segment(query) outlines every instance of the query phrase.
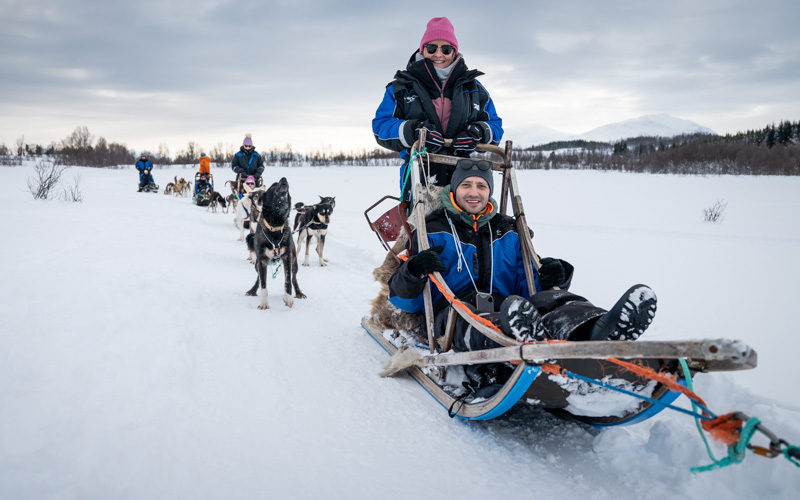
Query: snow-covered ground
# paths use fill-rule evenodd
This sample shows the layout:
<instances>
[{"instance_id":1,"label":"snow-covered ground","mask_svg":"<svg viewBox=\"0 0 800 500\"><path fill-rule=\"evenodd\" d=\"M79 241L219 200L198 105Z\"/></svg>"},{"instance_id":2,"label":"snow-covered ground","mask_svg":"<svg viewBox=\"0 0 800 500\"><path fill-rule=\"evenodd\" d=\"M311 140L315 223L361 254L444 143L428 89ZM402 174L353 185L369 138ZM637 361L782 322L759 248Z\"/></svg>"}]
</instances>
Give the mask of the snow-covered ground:
<instances>
[{"instance_id":1,"label":"snow-covered ground","mask_svg":"<svg viewBox=\"0 0 800 500\"><path fill-rule=\"evenodd\" d=\"M358 325L377 289L370 273L384 254L362 212L382 195L397 193L397 168L266 168L266 180L289 179L293 200L314 203L320 195L337 197L326 250L330 266L300 268L299 284L308 297L289 309L281 303L282 274L269 282L272 310L259 311L257 298L243 296L256 278L229 214L211 213L180 197L137 193L135 170L72 168L65 179L79 173L85 202L33 201L25 186L32 166L0 168L0 499L511 498L604 499L673 498L794 499L800 489L800 469L781 457L771 460L749 454L744 464L693 476L688 468L710 462L691 418L669 410L640 425L596 433L543 412L523 410L486 423L454 420L409 377L378 378L387 355ZM658 340L726 337L745 341L759 353L758 369L696 376L696 389L714 412L745 411L792 444L800 444L800 411L795 366L799 344L795 319L800 278L800 178L688 177L564 171L522 171L518 175L538 252L570 261L577 269L572 289L608 308L632 283L648 283L658 294L658 314L645 338ZM703 211L718 199L729 202L723 223L703 223ZM191 178L192 169L155 170L161 188L175 175ZM218 187L233 174L227 169L213 169Z\"/></svg>"}]
</instances>

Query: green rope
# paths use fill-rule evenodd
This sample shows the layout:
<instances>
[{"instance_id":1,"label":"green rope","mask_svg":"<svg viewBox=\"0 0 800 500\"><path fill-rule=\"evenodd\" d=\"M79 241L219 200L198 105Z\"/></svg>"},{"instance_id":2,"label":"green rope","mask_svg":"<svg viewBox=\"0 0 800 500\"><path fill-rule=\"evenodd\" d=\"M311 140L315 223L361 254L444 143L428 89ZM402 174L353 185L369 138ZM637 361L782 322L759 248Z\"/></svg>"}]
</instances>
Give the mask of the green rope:
<instances>
[{"instance_id":1,"label":"green rope","mask_svg":"<svg viewBox=\"0 0 800 500\"><path fill-rule=\"evenodd\" d=\"M694 416L696 426L700 435L703 440L707 452L712 462L717 463L717 460L713 453L703 430L699 416ZM685 359L680 357L679 361L684 374L684 378L686 382L686 387L694 393L692 377ZM695 400L690 399L694 413L698 413L698 407L694 401Z\"/></svg>"},{"instance_id":2,"label":"green rope","mask_svg":"<svg viewBox=\"0 0 800 500\"><path fill-rule=\"evenodd\" d=\"M728 447L728 456L707 466L701 467L690 468L692 473L714 470L740 463L744 460L746 449L749 443L756 431L756 427L762 422L756 418L750 418L745 424L741 432L739 441L734 445Z\"/></svg>"},{"instance_id":3,"label":"green rope","mask_svg":"<svg viewBox=\"0 0 800 500\"><path fill-rule=\"evenodd\" d=\"M718 461L713 454L703 431L698 417L695 417L696 425L705 444L707 452L713 463L709 465L701 467L694 467L690 469L692 473L702 472L719 469L731 465L740 463L744 460L747 448L756 431L757 426L761 423L759 419L755 418L748 419L740 433L739 441L734 445L728 447L728 456ZM685 359L679 359L689 390L693 390L693 386L688 366ZM696 406L693 400L692 402L693 409Z\"/></svg>"},{"instance_id":4,"label":"green rope","mask_svg":"<svg viewBox=\"0 0 800 500\"><path fill-rule=\"evenodd\" d=\"M789 454L790 450L794 450L796 452L794 453L800 452L800 447L791 445L785 448L782 452L785 457L792 463L798 467L800 467L800 461L799 461L794 458Z\"/></svg>"},{"instance_id":5,"label":"green rope","mask_svg":"<svg viewBox=\"0 0 800 500\"><path fill-rule=\"evenodd\" d=\"M405 178L401 189L400 197L402 201L404 195L406 186L410 177L410 173L415 159L423 154L428 150L425 148L421 151L412 153L412 154L409 160L405 174Z\"/></svg>"}]
</instances>

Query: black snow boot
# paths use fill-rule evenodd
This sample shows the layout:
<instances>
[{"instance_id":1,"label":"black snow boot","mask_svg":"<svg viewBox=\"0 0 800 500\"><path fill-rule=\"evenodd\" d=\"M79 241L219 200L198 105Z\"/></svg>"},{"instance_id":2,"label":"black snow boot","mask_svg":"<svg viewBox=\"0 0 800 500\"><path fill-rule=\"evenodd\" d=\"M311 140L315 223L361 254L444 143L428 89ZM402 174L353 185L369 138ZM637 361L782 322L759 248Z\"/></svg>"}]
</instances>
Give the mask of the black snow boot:
<instances>
[{"instance_id":1,"label":"black snow boot","mask_svg":"<svg viewBox=\"0 0 800 500\"><path fill-rule=\"evenodd\" d=\"M545 340L544 333L544 329L542 317L531 302L523 297L513 295L506 298L501 305L499 311L501 324L503 332L521 342L540 341Z\"/></svg>"},{"instance_id":2,"label":"black snow boot","mask_svg":"<svg viewBox=\"0 0 800 500\"><path fill-rule=\"evenodd\" d=\"M591 332L589 340L637 340L650 325L655 315L657 298L653 290L646 286L640 284L632 287L619 299L612 309L596 321Z\"/></svg>"}]
</instances>

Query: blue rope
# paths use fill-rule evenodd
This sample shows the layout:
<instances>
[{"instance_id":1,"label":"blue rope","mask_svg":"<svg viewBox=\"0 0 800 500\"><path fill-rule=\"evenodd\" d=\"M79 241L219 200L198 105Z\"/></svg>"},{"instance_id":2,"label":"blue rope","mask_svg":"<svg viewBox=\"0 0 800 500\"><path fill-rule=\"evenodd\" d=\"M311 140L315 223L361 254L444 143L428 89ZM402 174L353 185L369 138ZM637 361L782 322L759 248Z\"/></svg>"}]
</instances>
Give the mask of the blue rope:
<instances>
[{"instance_id":1,"label":"blue rope","mask_svg":"<svg viewBox=\"0 0 800 500\"><path fill-rule=\"evenodd\" d=\"M400 198L402 199L405 192L405 188L410 178L410 172L413 165L414 160L426 152L428 148L424 148L422 151L416 152L412 154L407 165L404 182L401 188Z\"/></svg>"},{"instance_id":2,"label":"blue rope","mask_svg":"<svg viewBox=\"0 0 800 500\"><path fill-rule=\"evenodd\" d=\"M567 370L562 371L569 376L625 394L647 401L651 403L677 411L688 414L697 418L702 418L708 420L713 420L713 418L666 403L660 401L649 397L608 384L598 380L583 376ZM697 405L702 408L702 405Z\"/></svg>"}]
</instances>

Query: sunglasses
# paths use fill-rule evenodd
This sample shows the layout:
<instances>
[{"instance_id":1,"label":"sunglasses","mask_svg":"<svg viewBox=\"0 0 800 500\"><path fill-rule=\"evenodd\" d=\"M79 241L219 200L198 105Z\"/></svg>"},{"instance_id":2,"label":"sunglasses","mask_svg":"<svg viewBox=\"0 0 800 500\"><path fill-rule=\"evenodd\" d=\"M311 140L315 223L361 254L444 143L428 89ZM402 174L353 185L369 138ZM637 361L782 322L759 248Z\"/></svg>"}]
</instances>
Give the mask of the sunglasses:
<instances>
[{"instance_id":1,"label":"sunglasses","mask_svg":"<svg viewBox=\"0 0 800 500\"><path fill-rule=\"evenodd\" d=\"M242 146L246 149L249 149L253 147L254 146L249 145L246 145Z\"/></svg>"},{"instance_id":2,"label":"sunglasses","mask_svg":"<svg viewBox=\"0 0 800 500\"><path fill-rule=\"evenodd\" d=\"M437 49L441 49L442 55L449 55L456 50L455 46L451 45L441 45L441 46L434 44L425 44L424 47L426 51L430 56L436 53Z\"/></svg>"},{"instance_id":3,"label":"sunglasses","mask_svg":"<svg viewBox=\"0 0 800 500\"><path fill-rule=\"evenodd\" d=\"M256 184L252 182L248 182L248 183L245 184L252 187L254 187Z\"/></svg>"},{"instance_id":4,"label":"sunglasses","mask_svg":"<svg viewBox=\"0 0 800 500\"><path fill-rule=\"evenodd\" d=\"M491 170L492 166L491 162L485 160L481 160L461 159L457 164L457 168L468 171L469 170L473 170L473 168L483 171L487 171Z\"/></svg>"}]
</instances>

